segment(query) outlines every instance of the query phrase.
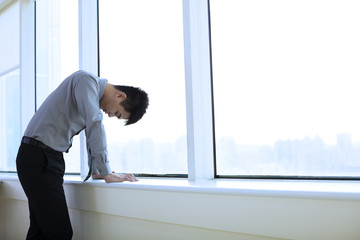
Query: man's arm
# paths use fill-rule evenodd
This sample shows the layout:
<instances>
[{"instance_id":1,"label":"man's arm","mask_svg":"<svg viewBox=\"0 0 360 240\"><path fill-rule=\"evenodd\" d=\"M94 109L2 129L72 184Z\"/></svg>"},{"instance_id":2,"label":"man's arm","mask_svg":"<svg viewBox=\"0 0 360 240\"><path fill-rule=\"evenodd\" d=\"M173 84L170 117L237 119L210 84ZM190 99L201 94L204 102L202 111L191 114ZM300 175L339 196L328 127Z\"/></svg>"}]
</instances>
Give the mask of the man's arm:
<instances>
[{"instance_id":1,"label":"man's arm","mask_svg":"<svg viewBox=\"0 0 360 240\"><path fill-rule=\"evenodd\" d=\"M134 175L132 174L118 174L113 172L112 174L109 174L103 177L98 173L92 174L92 178L95 179L104 179L106 183L117 182L121 182L128 181L133 182L138 181Z\"/></svg>"},{"instance_id":2,"label":"man's arm","mask_svg":"<svg viewBox=\"0 0 360 240\"><path fill-rule=\"evenodd\" d=\"M100 81L97 77L89 73L82 71L81 70L74 81L73 93L76 105L80 114L84 118L86 129L85 127L86 143L89 160L89 169L92 169L92 173L98 172L103 175L111 174L111 169L108 160L106 137L104 127L102 123L103 115L99 106L99 94L101 94L100 89L105 84L104 81Z\"/></svg>"}]
</instances>

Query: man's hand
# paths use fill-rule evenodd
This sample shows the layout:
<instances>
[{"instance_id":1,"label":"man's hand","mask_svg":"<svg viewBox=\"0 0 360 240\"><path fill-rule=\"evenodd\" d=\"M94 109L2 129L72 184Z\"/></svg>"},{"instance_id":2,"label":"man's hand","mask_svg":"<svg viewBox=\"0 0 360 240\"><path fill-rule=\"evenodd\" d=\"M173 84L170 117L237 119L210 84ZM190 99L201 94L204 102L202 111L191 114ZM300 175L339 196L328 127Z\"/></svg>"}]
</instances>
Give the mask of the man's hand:
<instances>
[{"instance_id":1,"label":"man's hand","mask_svg":"<svg viewBox=\"0 0 360 240\"><path fill-rule=\"evenodd\" d=\"M106 183L117 182L121 182L128 181L133 182L138 181L134 175L132 174L120 174L112 173L114 174L109 174L104 177Z\"/></svg>"}]
</instances>

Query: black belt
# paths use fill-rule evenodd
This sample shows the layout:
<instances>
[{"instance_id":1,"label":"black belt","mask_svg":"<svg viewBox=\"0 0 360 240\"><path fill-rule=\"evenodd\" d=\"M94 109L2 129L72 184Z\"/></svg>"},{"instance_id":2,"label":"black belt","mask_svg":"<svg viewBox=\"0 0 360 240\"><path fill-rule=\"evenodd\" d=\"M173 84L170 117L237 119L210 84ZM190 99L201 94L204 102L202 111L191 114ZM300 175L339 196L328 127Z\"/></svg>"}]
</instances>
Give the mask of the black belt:
<instances>
[{"instance_id":1,"label":"black belt","mask_svg":"<svg viewBox=\"0 0 360 240\"><path fill-rule=\"evenodd\" d=\"M27 144L31 145L44 149L53 151L58 152L56 151L51 148L47 146L41 142L33 138L27 137L25 136L23 137L21 142Z\"/></svg>"}]
</instances>

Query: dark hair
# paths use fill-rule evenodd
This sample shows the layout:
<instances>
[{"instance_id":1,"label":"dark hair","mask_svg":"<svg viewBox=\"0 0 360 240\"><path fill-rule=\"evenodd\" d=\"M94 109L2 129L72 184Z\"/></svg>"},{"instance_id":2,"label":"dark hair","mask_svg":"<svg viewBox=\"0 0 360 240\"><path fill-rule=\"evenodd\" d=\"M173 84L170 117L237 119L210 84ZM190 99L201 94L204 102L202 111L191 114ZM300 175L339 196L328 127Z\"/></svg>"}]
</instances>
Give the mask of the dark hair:
<instances>
[{"instance_id":1,"label":"dark hair","mask_svg":"<svg viewBox=\"0 0 360 240\"><path fill-rule=\"evenodd\" d=\"M126 111L130 113L130 116L125 125L129 125L135 123L143 117L149 104L148 94L143 90L139 88L130 86L116 85L114 85L115 88L120 91L125 93L127 97L126 98L125 100L121 102L121 104L124 108Z\"/></svg>"}]
</instances>

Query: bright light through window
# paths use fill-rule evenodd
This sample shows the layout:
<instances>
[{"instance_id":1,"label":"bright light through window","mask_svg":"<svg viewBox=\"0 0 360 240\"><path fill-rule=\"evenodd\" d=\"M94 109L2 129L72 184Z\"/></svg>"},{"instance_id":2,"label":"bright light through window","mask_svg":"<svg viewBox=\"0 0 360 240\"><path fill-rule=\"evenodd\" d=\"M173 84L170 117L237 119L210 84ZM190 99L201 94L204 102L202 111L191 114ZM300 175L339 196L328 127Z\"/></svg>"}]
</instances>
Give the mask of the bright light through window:
<instances>
[{"instance_id":1,"label":"bright light through window","mask_svg":"<svg viewBox=\"0 0 360 240\"><path fill-rule=\"evenodd\" d=\"M360 176L360 114L359 110L360 97L358 90L360 75L360 3L356 1L326 1L322 0L290 1L281 0L271 1L262 0L252 1L222 0L210 0L213 68L217 156L217 174L222 175L292 175L315 176Z\"/></svg>"},{"instance_id":2,"label":"bright light through window","mask_svg":"<svg viewBox=\"0 0 360 240\"><path fill-rule=\"evenodd\" d=\"M182 0L157 0L153 1L143 0L126 1L122 0L100 0L99 5L100 66L100 76L107 79L110 83L118 85L129 85L143 88L149 94L150 106L144 117L136 124L124 127L121 121L104 116L104 123L107 135L109 156L112 169L118 172L126 172L156 174L187 174L187 165L185 93L182 6Z\"/></svg>"},{"instance_id":3,"label":"bright light through window","mask_svg":"<svg viewBox=\"0 0 360 240\"><path fill-rule=\"evenodd\" d=\"M0 10L0 27L2 36L0 39L0 109L1 113L0 124L0 171L16 171L16 165L15 161L17 152L21 138L21 133L20 128L21 122L20 120L21 114L19 106L21 97L20 90L19 64L20 62L19 55L20 57L20 32L19 13L20 5L19 1L12 1L11 3Z\"/></svg>"},{"instance_id":4,"label":"bright light through window","mask_svg":"<svg viewBox=\"0 0 360 240\"><path fill-rule=\"evenodd\" d=\"M36 3L36 90L36 95L37 109L49 94L68 76L79 69L78 29L78 2L71 0L54 0L50 1L44 0L37 0ZM64 155L67 173L80 173L80 145L79 136L73 137L73 144L69 152Z\"/></svg>"}]
</instances>

